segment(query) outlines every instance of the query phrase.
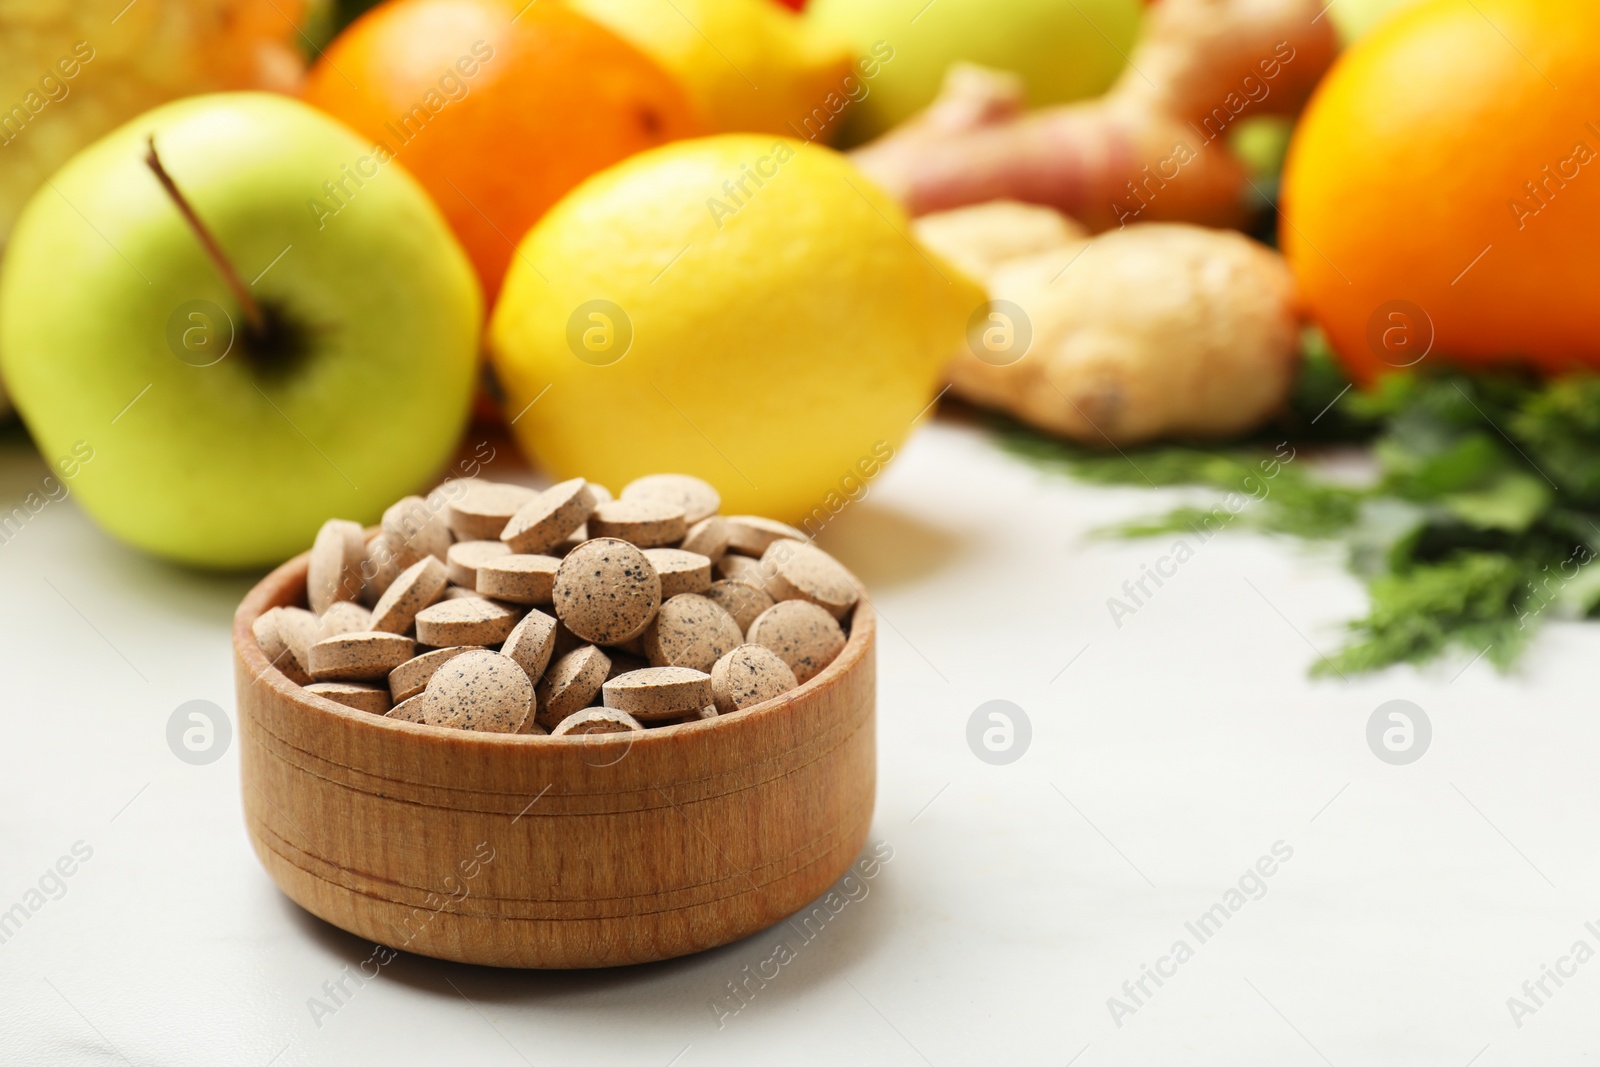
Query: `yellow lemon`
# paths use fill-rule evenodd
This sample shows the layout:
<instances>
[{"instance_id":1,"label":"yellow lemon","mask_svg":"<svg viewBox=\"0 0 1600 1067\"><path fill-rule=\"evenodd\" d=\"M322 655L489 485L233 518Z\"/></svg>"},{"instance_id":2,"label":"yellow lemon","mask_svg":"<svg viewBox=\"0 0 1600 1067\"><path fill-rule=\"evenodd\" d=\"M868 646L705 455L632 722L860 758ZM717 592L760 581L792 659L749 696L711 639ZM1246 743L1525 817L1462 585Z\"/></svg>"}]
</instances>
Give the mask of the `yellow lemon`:
<instances>
[{"instance_id":1,"label":"yellow lemon","mask_svg":"<svg viewBox=\"0 0 1600 1067\"><path fill-rule=\"evenodd\" d=\"M697 475L719 486L727 513L757 513L799 522L827 517L861 494L931 403L946 359L986 299L980 287L912 239L904 213L840 154L797 140L750 134L731 134L664 145L593 176L557 204L522 240L490 324L490 352L507 397L506 414L523 448L559 479L582 475L615 489L643 474L664 469Z\"/></svg>"},{"instance_id":2,"label":"yellow lemon","mask_svg":"<svg viewBox=\"0 0 1600 1067\"><path fill-rule=\"evenodd\" d=\"M572 6L634 44L682 82L706 122L718 132L771 132L826 142L832 140L849 95L845 81L855 57L849 43L770 0L569 0Z\"/></svg>"}]
</instances>

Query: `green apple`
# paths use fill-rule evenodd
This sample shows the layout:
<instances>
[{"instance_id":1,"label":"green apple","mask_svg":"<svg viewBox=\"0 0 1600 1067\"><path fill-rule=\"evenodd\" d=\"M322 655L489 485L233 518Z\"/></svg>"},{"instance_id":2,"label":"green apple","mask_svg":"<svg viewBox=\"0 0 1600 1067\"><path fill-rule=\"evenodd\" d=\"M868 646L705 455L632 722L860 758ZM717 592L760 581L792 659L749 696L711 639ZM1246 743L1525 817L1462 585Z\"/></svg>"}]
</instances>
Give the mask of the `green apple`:
<instances>
[{"instance_id":1,"label":"green apple","mask_svg":"<svg viewBox=\"0 0 1600 1067\"><path fill-rule=\"evenodd\" d=\"M872 58L859 64L862 88L852 93L842 138L845 144L857 144L881 134L934 101L950 64L965 61L1016 73L1024 80L1029 105L1038 106L1095 96L1107 89L1123 68L1138 31L1141 0L878 0L812 0L803 16L854 45L860 55Z\"/></svg>"},{"instance_id":2,"label":"green apple","mask_svg":"<svg viewBox=\"0 0 1600 1067\"><path fill-rule=\"evenodd\" d=\"M388 503L427 482L450 458L468 415L478 362L483 300L472 269L440 213L414 178L335 121L295 99L264 93L227 93L185 99L150 111L78 153L26 206L12 235L0 278L0 368L20 414L49 463L92 449L70 484L84 507L111 534L162 557L208 567L231 568L273 563L307 547L325 518L374 521ZM145 159L150 136L165 169L261 312L259 329Z\"/></svg>"}]
</instances>

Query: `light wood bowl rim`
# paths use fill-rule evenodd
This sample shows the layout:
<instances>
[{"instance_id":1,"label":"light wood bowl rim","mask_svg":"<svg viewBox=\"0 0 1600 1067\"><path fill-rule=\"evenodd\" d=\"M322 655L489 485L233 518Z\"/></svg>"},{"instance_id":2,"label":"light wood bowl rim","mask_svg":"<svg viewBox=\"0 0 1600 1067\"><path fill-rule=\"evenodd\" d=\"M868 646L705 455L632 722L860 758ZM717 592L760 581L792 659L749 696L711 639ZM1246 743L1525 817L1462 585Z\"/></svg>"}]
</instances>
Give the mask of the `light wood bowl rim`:
<instances>
[{"instance_id":1,"label":"light wood bowl rim","mask_svg":"<svg viewBox=\"0 0 1600 1067\"><path fill-rule=\"evenodd\" d=\"M413 723L355 709L310 692L288 678L267 660L251 629L257 618L275 606L298 606L303 597L310 551L306 550L272 570L250 589L236 610L232 629L235 653L258 684L263 682L290 702L320 715L329 715L357 724L360 729L394 730L423 740L469 746L585 746L596 749L611 744L644 745L667 744L689 732L710 737L715 731L735 731L751 728L743 725L783 712L789 705L830 684L837 677L856 667L874 645L875 614L860 582L851 574L852 583L861 592L850 616L850 629L845 646L822 671L797 687L749 708L704 720L604 735L564 735L495 733Z\"/></svg>"}]
</instances>

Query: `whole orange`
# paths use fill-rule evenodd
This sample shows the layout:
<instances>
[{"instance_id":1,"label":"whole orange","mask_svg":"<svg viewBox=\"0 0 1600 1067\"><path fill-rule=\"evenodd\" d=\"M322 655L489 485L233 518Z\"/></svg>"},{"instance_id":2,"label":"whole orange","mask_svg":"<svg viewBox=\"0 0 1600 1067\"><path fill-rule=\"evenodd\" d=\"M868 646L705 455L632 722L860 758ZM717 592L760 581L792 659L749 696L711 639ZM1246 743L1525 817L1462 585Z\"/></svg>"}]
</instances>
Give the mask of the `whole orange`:
<instances>
[{"instance_id":1,"label":"whole orange","mask_svg":"<svg viewBox=\"0 0 1600 1067\"><path fill-rule=\"evenodd\" d=\"M1319 87L1294 134L1283 177L1281 240L1306 302L1354 377L1361 383L1426 357L1473 365L1516 359L1553 372L1580 366L1600 367L1600 299L1595 298L1593 267L1600 239L1600 6L1591 0L1429 0L1381 25L1342 56Z\"/></svg>"},{"instance_id":2,"label":"whole orange","mask_svg":"<svg viewBox=\"0 0 1600 1067\"><path fill-rule=\"evenodd\" d=\"M703 132L682 88L652 60L606 29L558 3L491 0L389 0L360 17L331 44L309 74L304 97L375 142L375 160L354 168L357 176L332 175L321 199L332 210L360 195L358 182L395 157L427 187L461 240L492 301L521 236L552 204L586 177L640 151Z\"/></svg>"}]
</instances>

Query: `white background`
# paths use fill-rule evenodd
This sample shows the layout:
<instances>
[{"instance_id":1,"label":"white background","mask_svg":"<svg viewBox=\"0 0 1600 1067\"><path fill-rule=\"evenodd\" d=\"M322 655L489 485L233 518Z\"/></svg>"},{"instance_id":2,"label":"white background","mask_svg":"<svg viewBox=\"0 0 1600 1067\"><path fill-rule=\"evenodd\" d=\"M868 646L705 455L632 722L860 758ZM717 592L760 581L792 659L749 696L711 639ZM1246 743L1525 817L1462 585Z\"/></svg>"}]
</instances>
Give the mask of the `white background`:
<instances>
[{"instance_id":1,"label":"white background","mask_svg":"<svg viewBox=\"0 0 1600 1067\"><path fill-rule=\"evenodd\" d=\"M373 948L305 914L278 892L256 862L242 826L236 750L210 766L185 765L166 746L166 720L181 702L205 698L234 713L228 623L251 579L180 572L110 542L69 502L50 505L0 550L5 739L0 749L0 910L11 907L79 840L94 854L0 951L0 1062L8 1064L267 1065L398 1063L768 1064L1423 1065L1575 1064L1597 1049L1600 961L1586 964L1517 1028L1505 1002L1581 938L1600 948L1583 923L1600 919L1595 671L1600 625L1548 625L1517 675L1498 677L1485 660L1395 670L1349 682L1309 680L1306 669L1365 603L1335 552L1233 531L1209 543L1118 629L1105 601L1171 544L1090 538L1099 525L1160 510L1178 495L1081 486L1005 457L980 431L943 421L921 431L864 500L845 511L821 541L869 584L880 612L879 789L873 837L894 851L870 887L720 1030L710 1006L746 966L770 956L781 930L683 960L608 972L512 973L401 956L318 1025L306 1003ZM1380 763L1364 740L1368 716L1389 699L1416 701L1434 724L1430 751L1409 767ZM1016 701L1032 722L1031 748L1007 767L981 763L965 741L968 716L991 698ZM1280 840L1294 856L1203 946L1184 930ZM1106 1001L1183 937L1195 955L1117 1027ZM46 473L23 442L0 449L0 499L9 511Z\"/></svg>"}]
</instances>

